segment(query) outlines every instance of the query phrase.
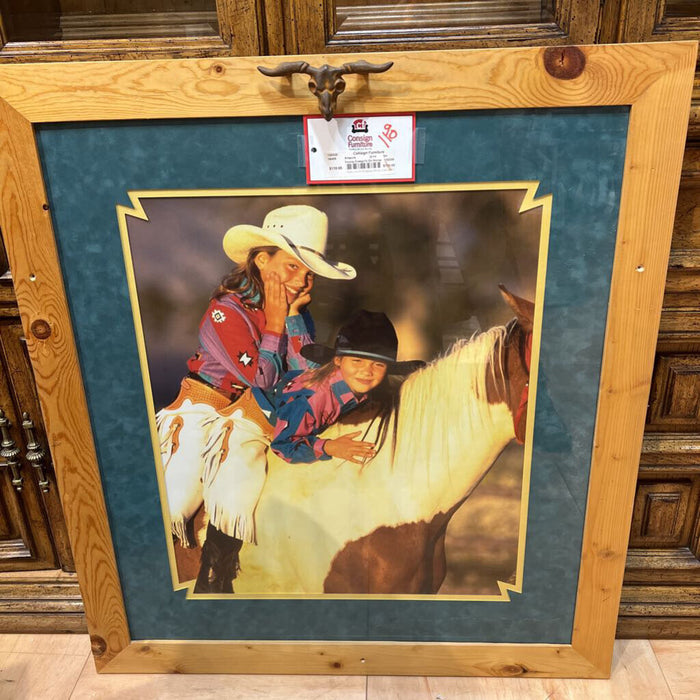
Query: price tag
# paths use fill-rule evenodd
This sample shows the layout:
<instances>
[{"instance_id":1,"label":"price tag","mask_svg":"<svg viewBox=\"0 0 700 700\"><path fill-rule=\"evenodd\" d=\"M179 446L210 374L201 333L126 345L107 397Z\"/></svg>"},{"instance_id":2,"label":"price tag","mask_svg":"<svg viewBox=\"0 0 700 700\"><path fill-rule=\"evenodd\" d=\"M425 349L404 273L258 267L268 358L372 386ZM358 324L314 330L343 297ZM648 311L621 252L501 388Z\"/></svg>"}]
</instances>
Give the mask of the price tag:
<instances>
[{"instance_id":1,"label":"price tag","mask_svg":"<svg viewBox=\"0 0 700 700\"><path fill-rule=\"evenodd\" d=\"M327 122L323 117L305 117L304 122L307 174L307 184L358 182L410 182L415 180L415 114L340 115Z\"/></svg>"}]
</instances>

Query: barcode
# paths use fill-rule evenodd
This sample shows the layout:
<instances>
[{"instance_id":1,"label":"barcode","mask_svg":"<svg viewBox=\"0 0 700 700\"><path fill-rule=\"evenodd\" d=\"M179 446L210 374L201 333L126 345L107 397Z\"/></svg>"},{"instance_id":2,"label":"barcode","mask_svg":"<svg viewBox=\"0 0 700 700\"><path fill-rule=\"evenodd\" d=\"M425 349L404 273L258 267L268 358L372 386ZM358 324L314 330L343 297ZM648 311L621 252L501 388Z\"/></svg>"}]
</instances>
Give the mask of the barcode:
<instances>
[{"instance_id":1,"label":"barcode","mask_svg":"<svg viewBox=\"0 0 700 700\"><path fill-rule=\"evenodd\" d=\"M382 167L382 161L367 161L369 162L349 163L346 164L348 170L361 169L377 169Z\"/></svg>"}]
</instances>

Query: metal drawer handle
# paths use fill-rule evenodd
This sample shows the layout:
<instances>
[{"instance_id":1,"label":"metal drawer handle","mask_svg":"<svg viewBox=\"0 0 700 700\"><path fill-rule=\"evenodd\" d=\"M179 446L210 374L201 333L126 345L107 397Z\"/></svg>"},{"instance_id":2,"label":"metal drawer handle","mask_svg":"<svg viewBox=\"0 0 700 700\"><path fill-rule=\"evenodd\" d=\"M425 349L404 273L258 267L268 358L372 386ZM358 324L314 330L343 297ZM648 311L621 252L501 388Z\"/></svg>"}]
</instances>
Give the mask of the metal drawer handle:
<instances>
[{"instance_id":1,"label":"metal drawer handle","mask_svg":"<svg viewBox=\"0 0 700 700\"><path fill-rule=\"evenodd\" d=\"M48 492L50 484L46 475L44 462L46 453L37 439L35 426L28 413L24 411L22 415L23 421L22 426L25 431L27 439L27 447L26 460L37 470L38 480L38 484L44 494Z\"/></svg>"},{"instance_id":2,"label":"metal drawer handle","mask_svg":"<svg viewBox=\"0 0 700 700\"><path fill-rule=\"evenodd\" d=\"M338 95L345 90L346 84L342 76L346 74L360 74L379 73L384 72L393 66L393 61L382 64L372 64L364 60L359 60L350 63L346 63L339 67L335 67L325 64L318 68L312 67L306 61L284 62L273 68L258 66L258 70L263 74L270 77L283 76L290 76L295 73L308 74L310 78L308 86L310 91L317 96L321 113L328 122L332 119L337 103Z\"/></svg>"},{"instance_id":3,"label":"metal drawer handle","mask_svg":"<svg viewBox=\"0 0 700 700\"><path fill-rule=\"evenodd\" d=\"M4 412L0 408L0 429L2 436L2 441L0 444L0 458L4 459L6 463L0 466L10 468L12 475L12 485L17 492L21 492L23 485L23 478L21 474L21 465L18 458L20 454L20 450L16 445L10 433L9 429L11 425Z\"/></svg>"}]
</instances>

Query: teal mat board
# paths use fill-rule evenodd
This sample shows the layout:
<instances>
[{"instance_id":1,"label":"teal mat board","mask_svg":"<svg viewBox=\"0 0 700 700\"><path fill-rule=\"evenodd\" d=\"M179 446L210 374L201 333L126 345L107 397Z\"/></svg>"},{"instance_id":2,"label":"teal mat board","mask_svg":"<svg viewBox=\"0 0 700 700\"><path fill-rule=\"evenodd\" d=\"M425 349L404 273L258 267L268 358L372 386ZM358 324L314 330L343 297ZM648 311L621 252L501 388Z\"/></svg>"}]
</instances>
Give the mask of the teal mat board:
<instances>
[{"instance_id":1,"label":"teal mat board","mask_svg":"<svg viewBox=\"0 0 700 700\"><path fill-rule=\"evenodd\" d=\"M185 600L185 593L172 590L153 455L115 207L129 202L127 190L261 188L304 186L306 173L298 165L297 136L303 132L301 118L111 122L38 126L38 141L79 354L132 639L382 640L537 643L569 643L571 638L588 478L628 124L627 108L586 109L431 113L417 114L417 124L426 134L425 162L416 168L417 183L539 180L538 195L554 195L544 309L523 594L511 594L511 602L469 602L434 600Z\"/></svg>"}]
</instances>

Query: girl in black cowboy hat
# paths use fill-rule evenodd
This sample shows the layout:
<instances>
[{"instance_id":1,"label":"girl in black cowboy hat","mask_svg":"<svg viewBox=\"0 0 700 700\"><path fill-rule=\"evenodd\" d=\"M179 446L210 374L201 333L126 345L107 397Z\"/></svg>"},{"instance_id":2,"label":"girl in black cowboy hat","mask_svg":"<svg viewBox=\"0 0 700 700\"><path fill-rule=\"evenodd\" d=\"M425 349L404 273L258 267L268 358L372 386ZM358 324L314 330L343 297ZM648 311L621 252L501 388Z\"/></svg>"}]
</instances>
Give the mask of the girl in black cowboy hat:
<instances>
[{"instance_id":1,"label":"girl in black cowboy hat","mask_svg":"<svg viewBox=\"0 0 700 700\"><path fill-rule=\"evenodd\" d=\"M238 564L238 554L243 542L234 534L242 524L255 535L254 510L265 480L267 446L289 463L305 463L336 458L362 464L375 455L375 444L357 439L361 430L330 440L318 436L342 416L364 403L384 382L388 374L407 374L423 364L418 361L396 362L398 340L392 324L385 314L361 310L340 329L333 349L311 343L300 351L309 360L323 365L317 369L291 372L269 391L255 387L247 391L239 401L220 413L230 416L230 426L220 446L212 446L214 454L221 454L225 439L226 468L221 461L206 469L203 477L205 502L208 508L209 524L202 552L202 564L194 592L230 593Z\"/></svg>"}]
</instances>

